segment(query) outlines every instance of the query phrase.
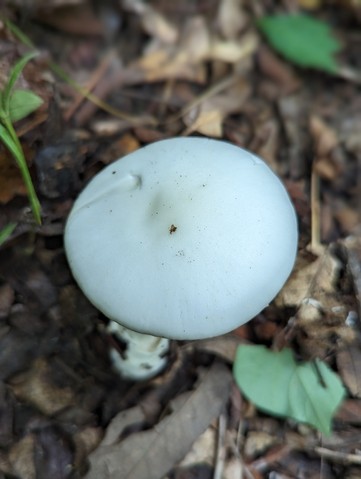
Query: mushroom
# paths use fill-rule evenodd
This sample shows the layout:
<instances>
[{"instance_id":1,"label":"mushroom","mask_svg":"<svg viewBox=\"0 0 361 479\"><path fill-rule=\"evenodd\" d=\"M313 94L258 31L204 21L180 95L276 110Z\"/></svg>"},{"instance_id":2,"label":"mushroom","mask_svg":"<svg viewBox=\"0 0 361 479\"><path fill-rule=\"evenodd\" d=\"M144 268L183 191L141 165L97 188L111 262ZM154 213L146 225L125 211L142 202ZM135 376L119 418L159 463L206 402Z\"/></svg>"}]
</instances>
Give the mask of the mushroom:
<instances>
[{"instance_id":1,"label":"mushroom","mask_svg":"<svg viewBox=\"0 0 361 479\"><path fill-rule=\"evenodd\" d=\"M281 181L263 161L249 152L226 142L203 138L190 137L169 139L150 144L112 163L94 177L75 202L66 224L65 235L65 249L74 278L90 301L110 319L109 330L126 344L126 350L121 354L112 349L113 363L125 378L145 379L159 373L167 362L168 339L186 340L206 338L224 334L250 320L269 304L282 287L293 268L297 250L297 221L293 206Z\"/></svg>"}]
</instances>

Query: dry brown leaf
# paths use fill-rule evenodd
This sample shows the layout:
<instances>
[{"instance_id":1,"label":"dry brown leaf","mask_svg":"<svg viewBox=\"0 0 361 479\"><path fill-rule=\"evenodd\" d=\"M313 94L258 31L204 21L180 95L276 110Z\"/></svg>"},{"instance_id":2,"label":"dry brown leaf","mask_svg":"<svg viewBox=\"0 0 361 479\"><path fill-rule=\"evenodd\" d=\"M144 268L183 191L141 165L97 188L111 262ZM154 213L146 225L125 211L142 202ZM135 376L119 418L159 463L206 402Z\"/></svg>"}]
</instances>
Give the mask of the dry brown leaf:
<instances>
[{"instance_id":1,"label":"dry brown leaf","mask_svg":"<svg viewBox=\"0 0 361 479\"><path fill-rule=\"evenodd\" d=\"M337 352L337 357L336 355L338 369L343 381L347 387L353 397L361 398L361 378L360 374L361 368L361 350L358 344L351 344L346 346L342 350Z\"/></svg>"},{"instance_id":2,"label":"dry brown leaf","mask_svg":"<svg viewBox=\"0 0 361 479\"><path fill-rule=\"evenodd\" d=\"M280 167L280 163L278 157L280 141L279 124L274 118L263 119L259 124L255 125L256 132L253 141L255 145L255 149L252 150L266 162L276 174L281 174Z\"/></svg>"},{"instance_id":3,"label":"dry brown leaf","mask_svg":"<svg viewBox=\"0 0 361 479\"><path fill-rule=\"evenodd\" d=\"M55 28L63 32L78 35L103 35L105 32L104 24L102 20L91 6L91 5L84 2L83 4L65 5L54 5L54 9L52 11L47 4L44 9L39 9L37 16L37 20L45 24Z\"/></svg>"},{"instance_id":4,"label":"dry brown leaf","mask_svg":"<svg viewBox=\"0 0 361 479\"><path fill-rule=\"evenodd\" d=\"M355 210L352 206L350 206L345 202L340 199L335 201L332 209L332 213L342 229L342 233L349 234L354 231L355 231L360 224L360 211Z\"/></svg>"},{"instance_id":5,"label":"dry brown leaf","mask_svg":"<svg viewBox=\"0 0 361 479\"><path fill-rule=\"evenodd\" d=\"M292 274L288 281L275 300L277 305L281 307L299 307L305 299L310 298L319 299L320 292L334 294L336 282L339 276L341 265L340 261L336 258L328 247L322 256L315 259L305 259L299 258Z\"/></svg>"},{"instance_id":6,"label":"dry brown leaf","mask_svg":"<svg viewBox=\"0 0 361 479\"><path fill-rule=\"evenodd\" d=\"M346 423L361 425L361 400L357 399L345 399L342 403L336 414L335 419Z\"/></svg>"},{"instance_id":7,"label":"dry brown leaf","mask_svg":"<svg viewBox=\"0 0 361 479\"><path fill-rule=\"evenodd\" d=\"M359 311L359 315L361 318L361 237L356 231L356 235L351 235L346 238L343 243L346 249L348 258L348 264L351 274L354 286L355 292L356 297L358 301Z\"/></svg>"},{"instance_id":8,"label":"dry brown leaf","mask_svg":"<svg viewBox=\"0 0 361 479\"><path fill-rule=\"evenodd\" d=\"M228 459L225 465L223 476L223 479L230 479L241 478L245 477L244 473L244 469L242 461L240 457L233 457L229 459Z\"/></svg>"},{"instance_id":9,"label":"dry brown leaf","mask_svg":"<svg viewBox=\"0 0 361 479\"><path fill-rule=\"evenodd\" d=\"M248 96L250 91L249 87L243 83L239 83L234 87L230 88L227 92L206 99L198 106L191 109L184 117L184 121L188 128L185 133L186 136L193 132L198 132L207 136L221 138L223 134L223 121L229 114L237 112L240 110Z\"/></svg>"},{"instance_id":10,"label":"dry brown leaf","mask_svg":"<svg viewBox=\"0 0 361 479\"><path fill-rule=\"evenodd\" d=\"M341 344L348 344L355 339L355 330L347 324L347 319L350 313L350 305L343 303L342 297L339 293L337 284L342 264L332 251L332 247L328 247L320 257L310 263L304 265L300 268L296 268L292 276L276 299L276 304L283 307L289 306L298 308L293 323L298 335L300 346L305 357L325 357L329 351L334 349L337 340Z\"/></svg>"},{"instance_id":11,"label":"dry brown leaf","mask_svg":"<svg viewBox=\"0 0 361 479\"><path fill-rule=\"evenodd\" d=\"M207 58L210 47L210 33L205 19L200 15L194 16L188 19L183 28L179 45L179 51L183 53L193 63L201 62Z\"/></svg>"},{"instance_id":12,"label":"dry brown leaf","mask_svg":"<svg viewBox=\"0 0 361 479\"><path fill-rule=\"evenodd\" d=\"M72 437L75 447L75 453L74 464L75 468L78 468L85 463L86 459L91 452L99 445L103 432L102 428L98 427L89 426L79 431Z\"/></svg>"},{"instance_id":13,"label":"dry brown leaf","mask_svg":"<svg viewBox=\"0 0 361 479\"><path fill-rule=\"evenodd\" d=\"M9 461L12 466L12 473L18 477L22 479L36 479L36 474L34 460L34 449L35 443L34 439L32 435L27 435L14 445L11 449L9 455Z\"/></svg>"},{"instance_id":14,"label":"dry brown leaf","mask_svg":"<svg viewBox=\"0 0 361 479\"><path fill-rule=\"evenodd\" d=\"M32 404L45 414L52 415L69 406L74 402L74 393L71 388L67 387L61 388L52 383L52 373L45 359L40 358L35 361L29 371L20 374L12 379L11 388L16 396L20 399L28 402Z\"/></svg>"},{"instance_id":15,"label":"dry brown leaf","mask_svg":"<svg viewBox=\"0 0 361 479\"><path fill-rule=\"evenodd\" d=\"M155 40L151 46L141 58L132 65L133 71L140 70L144 77L144 81L155 82L170 79L181 79L203 83L206 77L206 73L203 66L192 62L189 57L185 52L181 52L178 48L172 45L166 45Z\"/></svg>"},{"instance_id":16,"label":"dry brown leaf","mask_svg":"<svg viewBox=\"0 0 361 479\"><path fill-rule=\"evenodd\" d=\"M215 355L228 362L232 364L234 360L237 348L242 342L238 337L229 335L225 335L218 337L199 341L185 345L185 349L194 349L205 352Z\"/></svg>"},{"instance_id":17,"label":"dry brown leaf","mask_svg":"<svg viewBox=\"0 0 361 479\"><path fill-rule=\"evenodd\" d=\"M101 442L100 446L104 446L111 445L115 444L119 437L127 427L133 425L141 423L145 421L145 415L143 410L139 405L121 412L115 416L109 425L106 431L105 436Z\"/></svg>"},{"instance_id":18,"label":"dry brown leaf","mask_svg":"<svg viewBox=\"0 0 361 479\"><path fill-rule=\"evenodd\" d=\"M0 151L0 203L4 204L8 202L12 199L17 195L26 196L26 188L23 181L20 171L13 160L9 159L7 155L5 155L3 151Z\"/></svg>"},{"instance_id":19,"label":"dry brown leaf","mask_svg":"<svg viewBox=\"0 0 361 479\"><path fill-rule=\"evenodd\" d=\"M313 138L315 144L315 148L316 156L323 157L329 155L334 148L338 146L339 142L336 131L335 131L329 126L319 117L313 114L310 119L310 132Z\"/></svg>"},{"instance_id":20,"label":"dry brown leaf","mask_svg":"<svg viewBox=\"0 0 361 479\"><path fill-rule=\"evenodd\" d=\"M216 447L217 441L217 432L214 427L210 426L201 434L193 444L190 451L186 455L182 461L177 465L180 467L187 467L191 466L195 464L207 464L213 466Z\"/></svg>"},{"instance_id":21,"label":"dry brown leaf","mask_svg":"<svg viewBox=\"0 0 361 479\"><path fill-rule=\"evenodd\" d=\"M253 33L249 33L238 40L224 40L210 34L205 19L199 15L190 18L184 25L181 32L179 41L175 44L170 44L155 38L147 46L142 57L131 65L132 69L141 71L145 81L157 81L169 79L184 79L190 81L205 82L206 74L204 62L208 60L219 60L229 63L237 63L251 56L258 47L258 37Z\"/></svg>"},{"instance_id":22,"label":"dry brown leaf","mask_svg":"<svg viewBox=\"0 0 361 479\"><path fill-rule=\"evenodd\" d=\"M261 71L267 76L272 79L274 83L276 83L279 92L288 95L297 90L300 86L300 81L293 68L279 57L269 48L263 45L258 49L257 56L258 65ZM285 96L281 95L280 102L285 102L286 104L291 101L289 96ZM288 130L289 125L285 125Z\"/></svg>"},{"instance_id":23,"label":"dry brown leaf","mask_svg":"<svg viewBox=\"0 0 361 479\"><path fill-rule=\"evenodd\" d=\"M158 479L164 476L173 465L183 458L194 442L220 412L228 398L232 379L230 372L226 367L220 364L214 364L204 376L194 392L180 409L172 413L164 419L153 429L130 435L127 439L117 444L98 447L89 457L91 467L85 479L97 479L107 477L107 479Z\"/></svg>"},{"instance_id":24,"label":"dry brown leaf","mask_svg":"<svg viewBox=\"0 0 361 479\"><path fill-rule=\"evenodd\" d=\"M178 29L160 13L155 10L152 6L141 0L125 0L123 3L123 8L139 15L144 30L150 35L166 43L175 43L179 34Z\"/></svg>"},{"instance_id":25,"label":"dry brown leaf","mask_svg":"<svg viewBox=\"0 0 361 479\"><path fill-rule=\"evenodd\" d=\"M215 37L211 38L210 50L207 56L209 59L216 60L220 60L229 63L238 63L254 54L258 47L259 41L258 37L252 32L251 32L236 40L225 40Z\"/></svg>"},{"instance_id":26,"label":"dry brown leaf","mask_svg":"<svg viewBox=\"0 0 361 479\"><path fill-rule=\"evenodd\" d=\"M307 131L308 119L307 100L302 89L299 93L281 97L278 104L284 130L288 140L287 155L291 179L297 179L301 178L305 175L308 168L306 159L310 141Z\"/></svg>"},{"instance_id":27,"label":"dry brown leaf","mask_svg":"<svg viewBox=\"0 0 361 479\"><path fill-rule=\"evenodd\" d=\"M207 57L209 50L209 33L204 18L200 16L195 16L186 22L180 34L180 38L177 44L170 44L155 38L149 42L144 52L143 56L132 65L133 68L141 70L147 81L157 81L175 78L198 82L204 82L206 77L204 67L201 63Z\"/></svg>"},{"instance_id":28,"label":"dry brown leaf","mask_svg":"<svg viewBox=\"0 0 361 479\"><path fill-rule=\"evenodd\" d=\"M9 315L11 307L14 301L15 297L15 292L13 288L8 284L3 284L5 285L0 286L0 319L4 319Z\"/></svg>"},{"instance_id":29,"label":"dry brown leaf","mask_svg":"<svg viewBox=\"0 0 361 479\"><path fill-rule=\"evenodd\" d=\"M247 435L244 447L244 453L248 459L253 459L263 453L277 442L276 436L267 432L263 431L250 431Z\"/></svg>"},{"instance_id":30,"label":"dry brown leaf","mask_svg":"<svg viewBox=\"0 0 361 479\"><path fill-rule=\"evenodd\" d=\"M221 0L219 4L217 17L217 21L218 27L223 37L227 39L232 39L236 38L241 31L246 25L248 20L246 15L242 8L241 0Z\"/></svg>"}]
</instances>

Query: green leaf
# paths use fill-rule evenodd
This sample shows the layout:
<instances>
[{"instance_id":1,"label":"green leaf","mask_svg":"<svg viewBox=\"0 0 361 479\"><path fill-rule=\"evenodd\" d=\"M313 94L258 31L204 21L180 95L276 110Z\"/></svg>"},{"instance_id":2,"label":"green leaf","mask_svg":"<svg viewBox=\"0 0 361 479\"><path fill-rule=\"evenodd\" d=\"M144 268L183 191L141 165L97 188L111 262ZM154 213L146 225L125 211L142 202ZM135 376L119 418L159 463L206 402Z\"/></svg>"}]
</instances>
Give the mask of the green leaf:
<instances>
[{"instance_id":1,"label":"green leaf","mask_svg":"<svg viewBox=\"0 0 361 479\"><path fill-rule=\"evenodd\" d=\"M2 97L2 106L5 114L9 115L10 103L11 96L12 90L23 69L28 62L38 54L37 52L30 52L19 60L12 69L7 83L5 86Z\"/></svg>"},{"instance_id":2,"label":"green leaf","mask_svg":"<svg viewBox=\"0 0 361 479\"><path fill-rule=\"evenodd\" d=\"M39 96L34 93L30 91L22 90L15 90L10 98L9 111L10 118L13 123L24 118L41 106L43 100Z\"/></svg>"},{"instance_id":3,"label":"green leaf","mask_svg":"<svg viewBox=\"0 0 361 479\"><path fill-rule=\"evenodd\" d=\"M334 37L330 28L327 24L312 17L304 14L297 14L289 15L282 14L278 15L266 16L258 20L258 25L272 46L287 59L296 64L303 67L310 67L322 70L331 73L337 73L338 67L334 54L340 50L341 46L340 42Z\"/></svg>"},{"instance_id":4,"label":"green leaf","mask_svg":"<svg viewBox=\"0 0 361 479\"><path fill-rule=\"evenodd\" d=\"M291 350L286 348L279 352L273 352L262 346L243 345L238 347L233 370L234 376L237 384L247 398L262 410L271 414L294 419L298 421L310 424L325 434L330 434L332 417L344 398L345 390L339 377L323 362L319 361L296 364Z\"/></svg>"},{"instance_id":5,"label":"green leaf","mask_svg":"<svg viewBox=\"0 0 361 479\"><path fill-rule=\"evenodd\" d=\"M5 226L1 231L0 229L0 246L2 246L12 233L16 227L18 225L15 223L9 223L9 224Z\"/></svg>"}]
</instances>

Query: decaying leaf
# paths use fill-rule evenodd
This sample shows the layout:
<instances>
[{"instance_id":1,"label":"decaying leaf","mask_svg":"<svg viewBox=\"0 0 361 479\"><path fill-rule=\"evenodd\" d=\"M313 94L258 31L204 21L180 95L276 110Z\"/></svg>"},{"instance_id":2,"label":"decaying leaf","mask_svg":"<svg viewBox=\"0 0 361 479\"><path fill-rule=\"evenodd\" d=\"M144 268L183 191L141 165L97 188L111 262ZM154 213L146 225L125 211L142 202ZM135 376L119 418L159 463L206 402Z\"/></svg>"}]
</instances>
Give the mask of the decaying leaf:
<instances>
[{"instance_id":1,"label":"decaying leaf","mask_svg":"<svg viewBox=\"0 0 361 479\"><path fill-rule=\"evenodd\" d=\"M303 337L301 342L304 355L312 357L325 357L328 351L333 348L336 339L347 344L355 338L355 330L347 324L347 318L350 312L349 304L343 302L343 297L339 294L338 285L342 265L331 244L322 255L315 259L304 260L300 258L290 279L276 299L276 304L285 307L297 308L294 325Z\"/></svg>"},{"instance_id":2,"label":"decaying leaf","mask_svg":"<svg viewBox=\"0 0 361 479\"><path fill-rule=\"evenodd\" d=\"M179 34L178 29L167 20L161 13L156 10L149 4L141 0L125 0L122 7L137 14L138 14L141 20L143 28L148 34L166 43L174 43L177 39Z\"/></svg>"},{"instance_id":3,"label":"decaying leaf","mask_svg":"<svg viewBox=\"0 0 361 479\"><path fill-rule=\"evenodd\" d=\"M217 19L218 27L221 33L225 38L229 39L233 39L237 37L240 32L245 26L248 20L246 14L242 8L242 4L241 0L221 0L219 3Z\"/></svg>"},{"instance_id":4,"label":"decaying leaf","mask_svg":"<svg viewBox=\"0 0 361 479\"><path fill-rule=\"evenodd\" d=\"M355 235L351 235L347 237L344 241L344 246L345 246L348 258L348 264L351 274L353 282L356 297L358 301L358 311L361 318L361 236L356 233Z\"/></svg>"},{"instance_id":5,"label":"decaying leaf","mask_svg":"<svg viewBox=\"0 0 361 479\"><path fill-rule=\"evenodd\" d=\"M340 260L334 255L330 248L327 248L322 256L315 258L308 257L304 259L300 257L289 280L276 299L276 304L285 307L299 307L306 298L313 298L319 300L321 294L327 293L331 294L336 292L336 283L338 279L341 266Z\"/></svg>"},{"instance_id":6,"label":"decaying leaf","mask_svg":"<svg viewBox=\"0 0 361 479\"><path fill-rule=\"evenodd\" d=\"M120 443L108 444L97 448L89 457L91 467L85 479L97 479L104 477L111 479L159 479L177 462L183 458L193 443L221 411L229 395L231 380L231 375L227 368L219 364L215 364L204 376L194 392L179 409L173 412L152 429L137 434L133 434Z\"/></svg>"},{"instance_id":7,"label":"decaying leaf","mask_svg":"<svg viewBox=\"0 0 361 479\"><path fill-rule=\"evenodd\" d=\"M186 132L187 135L193 132L198 132L211 137L222 137L223 129L222 127L224 119L230 114L239 111L250 93L249 87L242 82L239 83L222 94L217 95L209 98L204 101L197 107L192 108L184 118L184 121L188 128Z\"/></svg>"},{"instance_id":8,"label":"decaying leaf","mask_svg":"<svg viewBox=\"0 0 361 479\"><path fill-rule=\"evenodd\" d=\"M67 407L73 403L75 395L73 390L69 387L61 388L52 383L51 370L45 360L41 359L37 359L30 370L19 375L13 378L13 382L11 387L15 395L19 398L32 404L45 414L54 414Z\"/></svg>"},{"instance_id":9,"label":"decaying leaf","mask_svg":"<svg viewBox=\"0 0 361 479\"><path fill-rule=\"evenodd\" d=\"M358 344L350 344L352 345L347 345L341 350L337 352L337 363L340 373L345 384L349 390L353 397L361 398L361 379L360 375L361 367L361 350Z\"/></svg>"},{"instance_id":10,"label":"decaying leaf","mask_svg":"<svg viewBox=\"0 0 361 479\"><path fill-rule=\"evenodd\" d=\"M17 195L26 196L26 188L25 186L19 170L16 165L4 152L4 150L0 150L0 203L7 203Z\"/></svg>"},{"instance_id":11,"label":"decaying leaf","mask_svg":"<svg viewBox=\"0 0 361 479\"><path fill-rule=\"evenodd\" d=\"M33 456L34 451L34 447L35 441L33 435L27 435L14 445L11 449L9 455L9 460L12 469L11 472L24 479L36 479L36 474Z\"/></svg>"},{"instance_id":12,"label":"decaying leaf","mask_svg":"<svg viewBox=\"0 0 361 479\"><path fill-rule=\"evenodd\" d=\"M204 83L206 74L204 60L218 60L228 63L235 64L251 56L255 51L258 45L258 38L253 32L249 33L236 40L223 40L209 31L204 17L199 15L191 18L185 23L180 33L179 41L175 44L166 43L156 38L150 41L146 48L142 57L130 66L135 70L139 69L145 81L158 81L168 79L182 79Z\"/></svg>"},{"instance_id":13,"label":"decaying leaf","mask_svg":"<svg viewBox=\"0 0 361 479\"><path fill-rule=\"evenodd\" d=\"M179 463L179 467L188 467L195 464L207 464L212 467L214 463L214 456L216 448L217 440L217 432L214 427L210 426L205 430L193 444L190 451L186 455L183 460Z\"/></svg>"},{"instance_id":14,"label":"decaying leaf","mask_svg":"<svg viewBox=\"0 0 361 479\"><path fill-rule=\"evenodd\" d=\"M185 345L185 349L188 350L188 349L192 350L195 348L200 351L206 352L217 356L229 363L233 363L238 345L240 344L240 340L235 336L227 335L222 336L218 337L199 341Z\"/></svg>"}]
</instances>

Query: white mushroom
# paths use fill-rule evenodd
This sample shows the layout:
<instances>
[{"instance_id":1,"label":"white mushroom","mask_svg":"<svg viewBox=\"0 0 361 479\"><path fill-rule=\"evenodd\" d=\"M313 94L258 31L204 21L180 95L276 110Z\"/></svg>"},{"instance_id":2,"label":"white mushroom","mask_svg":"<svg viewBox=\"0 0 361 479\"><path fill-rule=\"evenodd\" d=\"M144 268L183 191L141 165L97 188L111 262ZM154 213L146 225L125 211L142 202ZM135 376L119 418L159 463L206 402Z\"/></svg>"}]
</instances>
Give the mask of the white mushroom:
<instances>
[{"instance_id":1,"label":"white mushroom","mask_svg":"<svg viewBox=\"0 0 361 479\"><path fill-rule=\"evenodd\" d=\"M281 181L261 159L242 149L225 142L201 138L175 138L151 144L109 165L92 180L76 201L67 222L65 234L66 253L75 279L91 302L111 320L110 329L122 337L129 346L122 357L113 351L116 366L124 376L139 379L156 374L165 366L168 343L158 338L186 340L212 337L226 333L251 319L266 307L283 286L293 267L297 249L297 225L295 211ZM135 349L141 351L132 361L131 354Z\"/></svg>"}]
</instances>

